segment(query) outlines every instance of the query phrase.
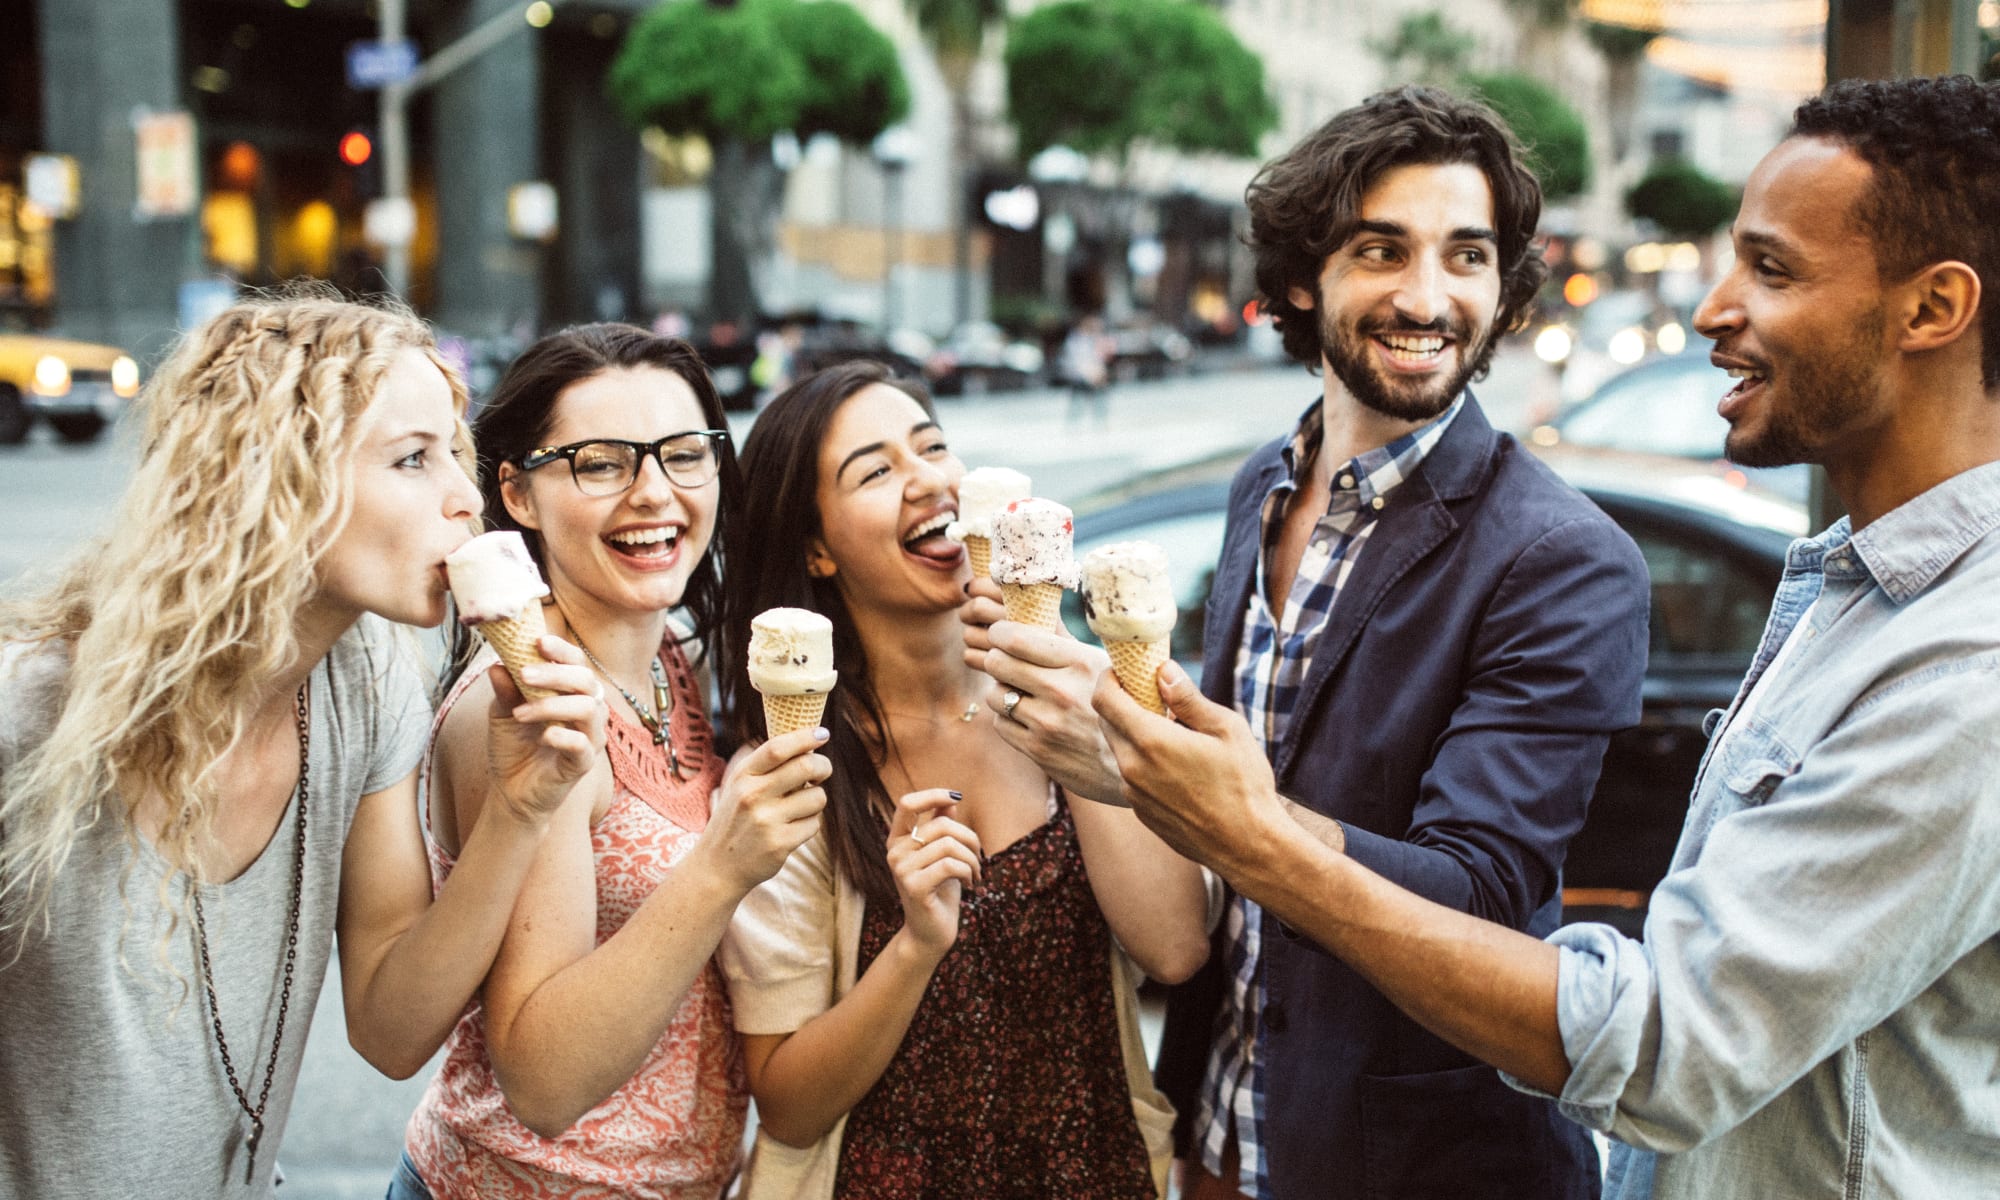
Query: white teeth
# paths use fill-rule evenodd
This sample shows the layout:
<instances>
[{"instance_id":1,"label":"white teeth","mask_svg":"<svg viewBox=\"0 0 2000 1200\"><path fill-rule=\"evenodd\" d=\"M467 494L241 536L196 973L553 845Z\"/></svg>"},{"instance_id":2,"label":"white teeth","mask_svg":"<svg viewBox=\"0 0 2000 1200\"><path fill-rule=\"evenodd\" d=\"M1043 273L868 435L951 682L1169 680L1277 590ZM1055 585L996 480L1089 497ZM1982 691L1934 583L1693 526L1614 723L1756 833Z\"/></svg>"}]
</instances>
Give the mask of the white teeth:
<instances>
[{"instance_id":1,"label":"white teeth","mask_svg":"<svg viewBox=\"0 0 2000 1200\"><path fill-rule=\"evenodd\" d=\"M1407 353L1422 354L1433 354L1442 350L1445 343L1442 337L1417 337L1390 335L1381 335L1381 340L1392 349Z\"/></svg>"},{"instance_id":2,"label":"white teeth","mask_svg":"<svg viewBox=\"0 0 2000 1200\"><path fill-rule=\"evenodd\" d=\"M955 511L946 511L928 520L911 530L904 539L906 543L943 530L958 517Z\"/></svg>"},{"instance_id":3,"label":"white teeth","mask_svg":"<svg viewBox=\"0 0 2000 1200\"><path fill-rule=\"evenodd\" d=\"M1764 372L1746 368L1729 368L1727 372L1730 378L1739 380L1750 379L1760 380L1765 378Z\"/></svg>"},{"instance_id":4,"label":"white teeth","mask_svg":"<svg viewBox=\"0 0 2000 1200\"><path fill-rule=\"evenodd\" d=\"M646 545L664 542L671 543L677 540L679 530L667 527L640 530L624 531L609 535L608 540L621 545Z\"/></svg>"}]
</instances>

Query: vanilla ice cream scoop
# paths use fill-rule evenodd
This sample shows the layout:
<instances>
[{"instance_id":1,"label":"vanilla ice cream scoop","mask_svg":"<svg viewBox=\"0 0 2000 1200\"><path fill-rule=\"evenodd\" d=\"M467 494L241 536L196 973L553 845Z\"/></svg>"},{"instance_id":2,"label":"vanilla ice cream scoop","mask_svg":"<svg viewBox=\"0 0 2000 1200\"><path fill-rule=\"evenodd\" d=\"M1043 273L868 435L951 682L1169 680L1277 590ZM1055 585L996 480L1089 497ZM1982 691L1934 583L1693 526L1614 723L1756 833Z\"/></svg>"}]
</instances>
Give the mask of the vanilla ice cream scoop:
<instances>
[{"instance_id":1,"label":"vanilla ice cream scoop","mask_svg":"<svg viewBox=\"0 0 2000 1200\"><path fill-rule=\"evenodd\" d=\"M960 480L958 491L958 519L946 528L946 537L962 543L967 536L992 537L992 516L1012 501L1031 497L1033 484L1028 476L1012 469L997 467L983 467L970 470Z\"/></svg>"},{"instance_id":2,"label":"vanilla ice cream scoop","mask_svg":"<svg viewBox=\"0 0 2000 1200\"><path fill-rule=\"evenodd\" d=\"M752 686L763 695L804 695L830 692L836 683L832 645L833 629L830 620L815 612L798 608L780 607L763 611L752 620L747 669Z\"/></svg>"},{"instance_id":3,"label":"vanilla ice cream scoop","mask_svg":"<svg viewBox=\"0 0 2000 1200\"><path fill-rule=\"evenodd\" d=\"M515 618L550 593L519 531L497 530L476 536L445 558L448 583L464 625L476 625Z\"/></svg>"},{"instance_id":4,"label":"vanilla ice cream scoop","mask_svg":"<svg viewBox=\"0 0 2000 1200\"><path fill-rule=\"evenodd\" d=\"M1171 637L1177 614L1164 551L1156 545L1142 540L1109 544L1090 551L1081 562L1081 585L1086 619L1092 632L1105 641L1151 642Z\"/></svg>"},{"instance_id":5,"label":"vanilla ice cream scoop","mask_svg":"<svg viewBox=\"0 0 2000 1200\"><path fill-rule=\"evenodd\" d=\"M1073 552L1073 514L1069 508L1048 499L1029 498L1012 501L992 517L993 549L991 576L999 584L1053 584L1066 588L1076 587L1077 576Z\"/></svg>"}]
</instances>

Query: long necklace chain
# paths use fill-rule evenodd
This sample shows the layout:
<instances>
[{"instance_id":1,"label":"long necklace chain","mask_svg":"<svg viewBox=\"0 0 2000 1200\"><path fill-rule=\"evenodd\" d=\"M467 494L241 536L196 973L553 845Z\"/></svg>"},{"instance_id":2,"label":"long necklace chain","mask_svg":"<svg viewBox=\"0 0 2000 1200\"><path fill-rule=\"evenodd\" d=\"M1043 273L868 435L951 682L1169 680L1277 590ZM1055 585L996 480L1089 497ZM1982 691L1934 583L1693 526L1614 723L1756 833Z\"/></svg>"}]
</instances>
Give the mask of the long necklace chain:
<instances>
[{"instance_id":1,"label":"long necklace chain","mask_svg":"<svg viewBox=\"0 0 2000 1200\"><path fill-rule=\"evenodd\" d=\"M253 1109L236 1072L224 1034L219 1009L199 884L192 886L193 908L198 942L200 975L211 1015L217 1046L233 1096L252 1124L247 1146L246 1182L254 1181L256 1156L265 1127L264 1116L277 1069L293 986L301 916L309 799L309 760L310 730L306 687L302 685L296 697L295 706L300 756L294 862L281 993L273 1041L256 1105Z\"/></svg>"},{"instance_id":2,"label":"long necklace chain","mask_svg":"<svg viewBox=\"0 0 2000 1200\"><path fill-rule=\"evenodd\" d=\"M649 669L655 702L651 708L623 686L571 629L571 633L577 644L593 667L628 703L644 727L651 733L655 745L664 747L668 754L670 770L677 778L680 774L680 764L670 738L670 719L673 700L670 685L660 658L657 654L650 660Z\"/></svg>"}]
</instances>

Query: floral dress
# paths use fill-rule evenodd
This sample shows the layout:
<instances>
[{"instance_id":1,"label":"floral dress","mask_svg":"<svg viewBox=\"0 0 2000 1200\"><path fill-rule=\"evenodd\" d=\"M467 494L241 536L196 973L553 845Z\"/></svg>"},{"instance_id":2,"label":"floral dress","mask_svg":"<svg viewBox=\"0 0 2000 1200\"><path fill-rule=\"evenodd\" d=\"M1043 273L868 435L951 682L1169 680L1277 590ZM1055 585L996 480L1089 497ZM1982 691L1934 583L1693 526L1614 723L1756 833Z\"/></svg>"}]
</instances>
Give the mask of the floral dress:
<instances>
[{"instance_id":1,"label":"floral dress","mask_svg":"<svg viewBox=\"0 0 2000 1200\"><path fill-rule=\"evenodd\" d=\"M988 859L982 885L962 896L957 942L941 962L895 1058L848 1118L835 1190L837 1196L885 1200L995 1200L1056 1196L1072 1200L1149 1200L1156 1195L1146 1146L1136 1122L1122 1055L1109 955L1111 934L1092 894L1069 809L1058 800L1050 821ZM869 904L864 920L858 965L862 973L904 922L899 905Z\"/></svg>"}]
</instances>

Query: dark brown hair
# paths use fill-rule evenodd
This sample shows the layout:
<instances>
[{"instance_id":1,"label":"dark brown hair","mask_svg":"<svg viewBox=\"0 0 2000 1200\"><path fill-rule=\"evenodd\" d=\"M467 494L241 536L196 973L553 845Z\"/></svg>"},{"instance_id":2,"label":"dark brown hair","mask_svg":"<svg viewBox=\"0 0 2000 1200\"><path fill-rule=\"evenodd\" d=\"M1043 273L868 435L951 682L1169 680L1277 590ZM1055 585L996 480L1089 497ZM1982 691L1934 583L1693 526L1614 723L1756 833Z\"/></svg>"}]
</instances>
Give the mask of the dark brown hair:
<instances>
[{"instance_id":1,"label":"dark brown hair","mask_svg":"<svg viewBox=\"0 0 2000 1200\"><path fill-rule=\"evenodd\" d=\"M1274 319L1288 356L1316 370L1322 364L1318 314L1291 303L1290 290L1297 287L1316 295L1324 261L1354 234L1364 193L1389 169L1410 165L1470 164L1481 169L1492 189L1502 287L1495 332L1511 332L1526 323L1531 302L1547 276L1547 268L1533 242L1541 211L1541 187L1521 160L1518 145L1505 123L1487 106L1431 87L1409 86L1379 93L1339 114L1259 171L1246 190L1260 308Z\"/></svg>"},{"instance_id":2,"label":"dark brown hair","mask_svg":"<svg viewBox=\"0 0 2000 1200\"><path fill-rule=\"evenodd\" d=\"M1982 283L1979 317L1982 386L1991 391L2000 383L2000 264L2000 84L1960 75L1889 80L1845 80L1798 107L1789 136L1824 139L1850 149L1872 167L1873 178L1853 220L1875 246L1882 281L1900 281L1933 264L1955 260L1970 265Z\"/></svg>"},{"instance_id":3,"label":"dark brown hair","mask_svg":"<svg viewBox=\"0 0 2000 1200\"><path fill-rule=\"evenodd\" d=\"M822 752L833 762L824 821L836 872L869 898L893 903L897 890L886 860L887 816L891 801L878 769L892 752L865 650L835 580L814 578L807 571L807 547L822 532L818 507L819 455L830 426L844 403L868 386L881 383L910 395L928 414L935 415L927 391L874 361L856 360L816 372L783 391L758 417L743 448L742 465L745 492L758 500L733 526L723 626L718 653L723 704L737 737L749 744L767 737L761 700L748 681L747 655L752 617L772 607L795 607L819 612L834 624L834 658L840 675L825 722L831 736Z\"/></svg>"},{"instance_id":4,"label":"dark brown hair","mask_svg":"<svg viewBox=\"0 0 2000 1200\"><path fill-rule=\"evenodd\" d=\"M727 429L723 404L697 352L683 340L661 337L629 324L602 323L572 327L541 338L514 360L471 423L478 460L478 477L488 528L519 531L545 576L547 569L539 534L517 524L503 502L499 474L501 463L516 464L545 442L560 395L569 387L604 372L624 368L650 367L668 371L688 383L708 428ZM721 574L726 536L742 497L741 475L728 438L718 443L720 494L709 550L690 575L680 606L692 622L694 636L704 655L720 625L722 604ZM461 672L476 644L456 623L446 687Z\"/></svg>"}]
</instances>

